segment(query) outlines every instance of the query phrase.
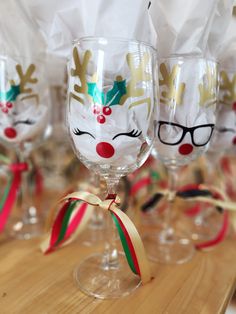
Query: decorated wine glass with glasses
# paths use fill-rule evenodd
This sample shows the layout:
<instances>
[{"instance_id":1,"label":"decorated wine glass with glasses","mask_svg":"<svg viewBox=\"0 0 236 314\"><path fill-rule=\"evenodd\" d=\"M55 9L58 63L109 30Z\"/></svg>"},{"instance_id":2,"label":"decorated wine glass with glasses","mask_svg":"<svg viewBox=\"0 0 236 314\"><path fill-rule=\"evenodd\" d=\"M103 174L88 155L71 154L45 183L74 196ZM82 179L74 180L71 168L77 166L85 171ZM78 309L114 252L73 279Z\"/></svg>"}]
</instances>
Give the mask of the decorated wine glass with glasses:
<instances>
[{"instance_id":1,"label":"decorated wine glass with glasses","mask_svg":"<svg viewBox=\"0 0 236 314\"><path fill-rule=\"evenodd\" d=\"M210 186L213 186L225 192L230 197L232 197L233 193L234 180L232 174L230 175L227 168L231 168L227 165L228 163L227 154L231 151L235 149L236 141L236 71L229 67L228 68L221 65L220 67L219 96L216 113L216 122L213 134L208 151L205 155L204 162L205 160L204 183ZM212 239L224 231L225 212L215 210L215 207L209 204L201 204L199 207L199 213L191 220L192 222L191 228L194 240L208 240Z\"/></svg>"},{"instance_id":2,"label":"decorated wine glass with glasses","mask_svg":"<svg viewBox=\"0 0 236 314\"><path fill-rule=\"evenodd\" d=\"M174 205L175 198L178 180L178 171L181 166L187 165L201 155L207 150L213 132L215 121L215 111L217 92L217 63L197 56L169 57L160 61L159 74L160 98L160 110L159 119L157 125L157 135L154 152L157 158L161 160L167 168L169 177L169 191L167 195L167 201L169 205L165 210L162 226L157 233L148 234L145 238L145 245L150 259L160 262L170 264L177 264L186 262L194 255L194 246L187 233L183 228L176 228L175 223L171 217L173 210L177 210Z\"/></svg>"},{"instance_id":3,"label":"decorated wine glass with glasses","mask_svg":"<svg viewBox=\"0 0 236 314\"><path fill-rule=\"evenodd\" d=\"M78 157L90 170L94 171L106 180L108 192L108 196L100 207L105 208L107 212L112 210L111 216L105 213L108 221L106 250L101 254L94 254L86 259L76 268L74 273L76 281L81 290L90 295L100 298L117 298L128 294L133 291L139 286L141 281L147 281L146 266L141 265L147 262L143 252L140 256L138 247L133 243L134 239L130 233L134 226L127 217L123 220L123 214L117 216L118 212L116 190L117 185L121 177L133 171L142 165L149 155L153 144L157 117L156 104L156 86L155 82L156 68L156 54L154 49L147 44L137 41L112 38L86 37L74 42L69 65L69 82L67 116L67 125L75 152ZM117 235L113 225L113 221L118 230L125 253L125 255L117 249ZM94 197L87 196L83 199L80 194L80 199L86 200L89 204L94 204ZM69 198L74 199L73 193ZM129 265L133 271L129 270Z\"/></svg>"}]
</instances>

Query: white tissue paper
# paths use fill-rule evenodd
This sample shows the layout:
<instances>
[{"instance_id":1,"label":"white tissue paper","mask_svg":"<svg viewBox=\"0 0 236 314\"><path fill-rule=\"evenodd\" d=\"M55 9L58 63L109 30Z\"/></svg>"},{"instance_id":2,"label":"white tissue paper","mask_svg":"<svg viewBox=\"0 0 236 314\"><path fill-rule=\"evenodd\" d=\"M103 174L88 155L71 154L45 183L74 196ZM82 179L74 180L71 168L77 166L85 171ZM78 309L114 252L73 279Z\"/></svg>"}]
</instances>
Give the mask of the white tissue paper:
<instances>
[{"instance_id":1,"label":"white tissue paper","mask_svg":"<svg viewBox=\"0 0 236 314\"><path fill-rule=\"evenodd\" d=\"M236 72L236 14L230 18L230 23L228 28L222 39L223 39L218 51L219 59L220 64L222 69L223 69Z\"/></svg>"},{"instance_id":2,"label":"white tissue paper","mask_svg":"<svg viewBox=\"0 0 236 314\"><path fill-rule=\"evenodd\" d=\"M233 0L208 0L210 1L194 0L187 1L181 0L171 0L169 1L162 0L151 3L150 11L151 17L157 33L159 41L159 54L161 58L160 63L165 63L164 58L172 57L174 59L165 62L170 76L176 65L178 68L178 74L174 80L170 80L165 84L160 84L160 116L158 120L176 123L189 128L215 123L215 114L217 90L217 68L213 61L204 61L204 59L213 60L217 58L217 51L223 38L222 34L229 24L229 17L231 13L233 4ZM202 146L195 145L194 141L188 131L178 144L174 145L163 144L157 136L156 149L159 156L166 164L179 165L187 164L191 160L202 154L209 146L209 142ZM173 84L180 85L180 82L184 84L182 99L178 104L167 105L163 102L162 95L166 93L167 85ZM197 140L201 145L208 136L210 128L198 128L193 132L197 136ZM206 95L212 95L211 104L201 103L200 98L200 87ZM182 130L176 127L173 134L168 128L169 133L164 135L168 138L167 144L171 137L181 138ZM160 79L163 80L162 73L160 73ZM175 98L173 93L170 98ZM210 82L211 86L207 86Z\"/></svg>"},{"instance_id":3,"label":"white tissue paper","mask_svg":"<svg viewBox=\"0 0 236 314\"><path fill-rule=\"evenodd\" d=\"M19 0L18 2L33 24L37 23L38 26L46 39L49 50L66 57L70 55L72 43L72 41L86 36L107 37L115 37L129 39L134 39L149 43L154 46L156 45L156 35L147 11L149 0L118 0L120 1L112 0L108 1L104 0L38 0L31 0L30 3L26 0Z\"/></svg>"},{"instance_id":4,"label":"white tissue paper","mask_svg":"<svg viewBox=\"0 0 236 314\"><path fill-rule=\"evenodd\" d=\"M19 11L14 1L10 0L0 2L1 21L0 19L0 138L9 144L18 145L24 142L29 142L33 143L46 129L49 117L48 99L46 77L44 70L44 64L41 60L45 55L45 44L41 35L36 29L32 29L25 18Z\"/></svg>"},{"instance_id":5,"label":"white tissue paper","mask_svg":"<svg viewBox=\"0 0 236 314\"><path fill-rule=\"evenodd\" d=\"M223 38L223 41L219 49L220 71L220 80L219 101L217 106L216 121L216 129L213 136L209 150L213 152L221 154L228 150L235 149L236 145L236 16L233 15L230 20L230 24L228 29Z\"/></svg>"},{"instance_id":6,"label":"white tissue paper","mask_svg":"<svg viewBox=\"0 0 236 314\"><path fill-rule=\"evenodd\" d=\"M82 61L86 51L90 51L91 55L86 72L86 90L89 83L96 83L98 90L92 93L89 98L82 92L77 92L73 89L75 84L81 86L80 76L70 76L71 70L76 67L72 56L69 66L69 103L68 122L70 133L75 149L79 156L88 166L92 164L94 169L95 165L122 167L123 174L130 167L135 167L145 161L153 141L154 135L154 103L155 93L154 78L156 70L152 51L144 47L143 52L148 54L148 59L144 63L144 67L140 70L141 75L135 83L135 89L142 89L141 96L128 97L124 103L120 104L119 93L125 95L132 76L131 70L127 62L128 53L132 51L133 46L129 46L125 41L109 43L105 39L94 45L91 40L91 46L83 47L83 43L75 47ZM64 0L42 1L34 0L29 3L28 13L29 19L35 20L46 39L49 50L56 54L67 57L72 54L72 40L90 36L142 41L155 46L156 42L156 35L148 13L148 7L149 1L137 0L115 0L111 1L99 0ZM107 102L109 93L114 92L117 87L117 78L120 74L124 81L121 91L116 91L111 102ZM144 56L136 54L134 58L134 66L136 70L144 60ZM104 95L104 101L95 98L100 93ZM134 102L141 102L137 105L132 107ZM143 77L150 77L148 81ZM95 82L93 73L96 77Z\"/></svg>"}]
</instances>

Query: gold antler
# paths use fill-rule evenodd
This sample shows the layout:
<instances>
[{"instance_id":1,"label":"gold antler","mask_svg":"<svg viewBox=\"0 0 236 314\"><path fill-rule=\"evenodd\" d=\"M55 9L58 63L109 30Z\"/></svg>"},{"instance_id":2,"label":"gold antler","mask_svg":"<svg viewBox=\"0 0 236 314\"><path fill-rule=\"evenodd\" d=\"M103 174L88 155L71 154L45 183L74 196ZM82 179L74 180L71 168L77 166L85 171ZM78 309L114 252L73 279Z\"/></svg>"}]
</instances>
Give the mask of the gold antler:
<instances>
[{"instance_id":1,"label":"gold antler","mask_svg":"<svg viewBox=\"0 0 236 314\"><path fill-rule=\"evenodd\" d=\"M140 87L138 89L137 84L144 81L150 81L151 79L150 74L146 73L145 69L149 61L149 56L147 53L143 55L143 57L138 66L139 67L135 67L135 57L132 53L128 53L126 58L131 74L131 78L126 88L126 93L121 98L119 104L123 105L128 98L133 97L140 97L144 95L144 89ZM148 111L147 118L148 118L150 113L151 107L151 101L150 97L147 98L135 101L129 105L129 109L136 106L147 103L148 107ZM119 81L123 80L122 76L117 76L117 81Z\"/></svg>"},{"instance_id":2,"label":"gold antler","mask_svg":"<svg viewBox=\"0 0 236 314\"><path fill-rule=\"evenodd\" d=\"M26 88L26 83L35 84L39 81L38 80L37 78L32 78L32 76L35 71L36 67L34 64L30 64L25 73L24 75L23 71L22 66L19 64L16 65L16 70L18 74L20 81L20 93L23 94L29 94L22 97L21 96L21 100L35 98L38 105L39 101L39 97L37 93L32 94L33 91L32 88ZM11 85L16 85L15 81L13 80L10 81Z\"/></svg>"},{"instance_id":3,"label":"gold antler","mask_svg":"<svg viewBox=\"0 0 236 314\"><path fill-rule=\"evenodd\" d=\"M223 70L220 74L221 79L220 82L220 90L224 93L221 93L219 94L223 96L220 100L221 103L224 104L228 105L232 105L233 102L236 101L236 73L232 78L232 80L230 80L226 72L224 71Z\"/></svg>"},{"instance_id":4,"label":"gold antler","mask_svg":"<svg viewBox=\"0 0 236 314\"><path fill-rule=\"evenodd\" d=\"M88 88L86 80L86 72L88 64L89 61L92 55L91 51L87 50L85 51L84 56L82 61L81 63L77 48L75 47L74 46L73 53L73 58L75 66L75 69L71 69L71 76L75 77L75 76L79 77L80 81L80 86L76 84L74 84L74 92L84 94L86 94L87 96ZM75 99L81 103L84 104L84 100L80 97L72 92L70 92L69 98L73 97Z\"/></svg>"},{"instance_id":5,"label":"gold antler","mask_svg":"<svg viewBox=\"0 0 236 314\"><path fill-rule=\"evenodd\" d=\"M137 83L144 81L150 81L150 76L149 74L145 72L145 68L148 62L149 62L149 58L148 54L144 54L142 59L138 67L135 67L135 57L132 53L128 53L126 59L127 59L127 63L130 69L131 74L131 78L128 84L127 85L127 89L126 94L122 96L120 101L120 105L123 105L128 98L131 97L139 97L144 95L144 91L143 88L139 88L137 87ZM121 79L120 76L119 79Z\"/></svg>"},{"instance_id":6,"label":"gold antler","mask_svg":"<svg viewBox=\"0 0 236 314\"><path fill-rule=\"evenodd\" d=\"M179 65L174 65L172 70L169 73L166 66L163 62L160 66L160 72L162 76L162 79L159 79L159 86L165 86L167 87L167 91L162 91L161 94L160 102L164 104L170 105L172 103L176 103L177 105L181 105L183 101L183 97L185 89L185 83L181 83L177 86L177 81L176 79L179 73L180 69Z\"/></svg>"},{"instance_id":7,"label":"gold antler","mask_svg":"<svg viewBox=\"0 0 236 314\"><path fill-rule=\"evenodd\" d=\"M217 101L216 96L216 90L217 80L216 73L215 71L211 72L209 67L207 67L206 74L205 74L203 79L203 83L198 85L199 89L200 99L199 103L201 105L199 106L204 105L210 106L216 104Z\"/></svg>"},{"instance_id":8,"label":"gold antler","mask_svg":"<svg viewBox=\"0 0 236 314\"><path fill-rule=\"evenodd\" d=\"M18 64L16 66L16 70L19 76L20 80L20 91L21 93L25 93L29 94L32 93L32 88L26 88L26 84L28 83L35 84L39 81L38 80L37 78L32 78L32 74L34 73L35 69L36 68L34 64L30 64L28 68L27 69L25 74L23 73L22 66Z\"/></svg>"}]
</instances>

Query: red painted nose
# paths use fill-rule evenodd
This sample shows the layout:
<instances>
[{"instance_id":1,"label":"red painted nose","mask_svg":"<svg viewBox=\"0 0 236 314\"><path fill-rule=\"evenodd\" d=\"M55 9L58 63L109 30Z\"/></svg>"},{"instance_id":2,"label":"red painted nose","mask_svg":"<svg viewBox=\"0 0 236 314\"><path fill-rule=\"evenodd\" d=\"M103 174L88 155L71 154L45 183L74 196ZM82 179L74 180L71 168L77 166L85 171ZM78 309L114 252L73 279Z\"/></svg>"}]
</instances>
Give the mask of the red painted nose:
<instances>
[{"instance_id":1,"label":"red painted nose","mask_svg":"<svg viewBox=\"0 0 236 314\"><path fill-rule=\"evenodd\" d=\"M233 107L232 107L235 112L236 110L236 102L234 102L233 105Z\"/></svg>"},{"instance_id":2,"label":"red painted nose","mask_svg":"<svg viewBox=\"0 0 236 314\"><path fill-rule=\"evenodd\" d=\"M184 144L180 146L179 149L179 153L183 155L187 155L191 153L193 150L193 146L190 144Z\"/></svg>"},{"instance_id":3,"label":"red painted nose","mask_svg":"<svg viewBox=\"0 0 236 314\"><path fill-rule=\"evenodd\" d=\"M14 128L10 127L9 127L5 129L4 132L5 136L12 139L16 137L17 136L17 132Z\"/></svg>"},{"instance_id":4,"label":"red painted nose","mask_svg":"<svg viewBox=\"0 0 236 314\"><path fill-rule=\"evenodd\" d=\"M236 145L236 137L234 137L233 140L233 145Z\"/></svg>"},{"instance_id":5,"label":"red painted nose","mask_svg":"<svg viewBox=\"0 0 236 314\"><path fill-rule=\"evenodd\" d=\"M110 144L106 142L101 142L99 143L98 143L96 147L96 151L98 154L100 156L104 158L110 158L114 155L115 151L114 147Z\"/></svg>"}]
</instances>

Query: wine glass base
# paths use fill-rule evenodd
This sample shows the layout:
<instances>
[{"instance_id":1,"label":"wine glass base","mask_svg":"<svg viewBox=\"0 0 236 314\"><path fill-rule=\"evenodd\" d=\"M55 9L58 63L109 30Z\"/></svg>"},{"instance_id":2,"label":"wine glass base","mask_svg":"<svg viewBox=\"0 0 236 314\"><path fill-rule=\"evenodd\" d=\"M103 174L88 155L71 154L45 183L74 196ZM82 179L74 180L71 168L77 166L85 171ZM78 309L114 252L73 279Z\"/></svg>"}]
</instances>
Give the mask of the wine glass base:
<instances>
[{"instance_id":1,"label":"wine glass base","mask_svg":"<svg viewBox=\"0 0 236 314\"><path fill-rule=\"evenodd\" d=\"M150 212L148 213L142 214L141 218L141 222L145 227L150 226L154 227L157 226L157 227L161 225L162 224L162 220L159 216L156 211L152 211L154 212Z\"/></svg>"},{"instance_id":2,"label":"wine glass base","mask_svg":"<svg viewBox=\"0 0 236 314\"><path fill-rule=\"evenodd\" d=\"M76 268L74 272L74 276L76 283L81 290L88 295L96 298L103 299L107 299L118 298L123 297L128 295L138 288L141 283L140 277L132 273L130 269L126 258L123 253L118 253L118 258L119 260L118 265L114 266L109 265L104 262L105 256L102 254L96 254L92 255L86 259Z\"/></svg>"},{"instance_id":3,"label":"wine glass base","mask_svg":"<svg viewBox=\"0 0 236 314\"><path fill-rule=\"evenodd\" d=\"M221 228L222 224L223 215L219 213L214 209L216 208L212 208L212 211L205 215L201 213L196 217L194 219L191 224L190 228L192 235L193 242L194 241L206 241L210 240L214 238Z\"/></svg>"},{"instance_id":4,"label":"wine glass base","mask_svg":"<svg viewBox=\"0 0 236 314\"><path fill-rule=\"evenodd\" d=\"M43 224L37 218L37 221L33 222L21 220L18 220L10 221L8 225L7 232L7 233L9 236L17 239L26 240L37 237L41 236L43 233Z\"/></svg>"},{"instance_id":5,"label":"wine glass base","mask_svg":"<svg viewBox=\"0 0 236 314\"><path fill-rule=\"evenodd\" d=\"M184 235L176 232L169 238L162 237L161 233L148 234L143 237L144 244L148 257L152 261L157 262L165 264L182 264L187 262L192 259L195 252L194 246L191 240Z\"/></svg>"}]
</instances>

